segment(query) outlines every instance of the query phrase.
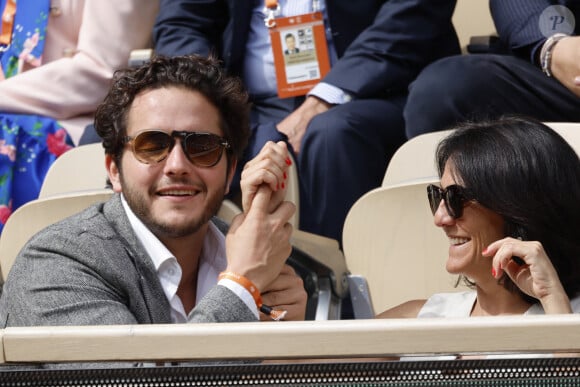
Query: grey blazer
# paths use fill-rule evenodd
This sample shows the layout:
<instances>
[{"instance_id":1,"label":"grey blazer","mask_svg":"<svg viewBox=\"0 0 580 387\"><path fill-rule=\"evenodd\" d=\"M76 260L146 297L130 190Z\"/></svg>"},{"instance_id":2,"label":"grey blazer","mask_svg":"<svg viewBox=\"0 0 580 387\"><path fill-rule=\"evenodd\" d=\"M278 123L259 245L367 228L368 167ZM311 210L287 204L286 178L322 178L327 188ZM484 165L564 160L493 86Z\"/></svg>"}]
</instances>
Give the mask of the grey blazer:
<instances>
[{"instance_id":1,"label":"grey blazer","mask_svg":"<svg viewBox=\"0 0 580 387\"><path fill-rule=\"evenodd\" d=\"M0 326L81 325L146 324L171 323L170 306L158 279L153 263L134 233L121 204L120 195L116 194L107 202L94 205L83 211L48 227L38 233L27 243L19 254L9 274L0 299ZM193 322L223 322L256 321L255 316L242 300L225 287L216 285L200 302L193 311Z\"/></svg>"}]
</instances>

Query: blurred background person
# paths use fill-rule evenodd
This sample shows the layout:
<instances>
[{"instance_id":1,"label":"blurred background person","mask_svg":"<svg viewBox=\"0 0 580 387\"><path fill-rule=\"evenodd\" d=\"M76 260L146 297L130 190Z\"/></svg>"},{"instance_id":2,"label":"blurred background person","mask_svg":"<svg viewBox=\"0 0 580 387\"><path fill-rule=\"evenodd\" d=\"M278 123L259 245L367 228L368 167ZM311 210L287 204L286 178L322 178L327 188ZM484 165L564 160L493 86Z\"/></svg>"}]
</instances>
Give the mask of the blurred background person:
<instances>
[{"instance_id":1,"label":"blurred background person","mask_svg":"<svg viewBox=\"0 0 580 387\"><path fill-rule=\"evenodd\" d=\"M28 1L0 0L1 25L0 50L0 231L11 213L23 204L37 197L47 170L58 156L77 144L85 126L91 122L93 113L106 94L115 70L126 66L132 50L149 46L154 19L158 11L158 0L118 0L40 0Z\"/></svg>"},{"instance_id":2,"label":"blurred background person","mask_svg":"<svg viewBox=\"0 0 580 387\"><path fill-rule=\"evenodd\" d=\"M580 61L578 57L580 50L580 3L576 0L490 0L490 10L500 40L490 46L491 53L454 56L437 61L426 67L411 85L409 97L404 112L407 136L410 138L421 134L445 129L465 120L478 119L493 119L505 114L522 114L533 117L545 122L580 122Z\"/></svg>"}]
</instances>

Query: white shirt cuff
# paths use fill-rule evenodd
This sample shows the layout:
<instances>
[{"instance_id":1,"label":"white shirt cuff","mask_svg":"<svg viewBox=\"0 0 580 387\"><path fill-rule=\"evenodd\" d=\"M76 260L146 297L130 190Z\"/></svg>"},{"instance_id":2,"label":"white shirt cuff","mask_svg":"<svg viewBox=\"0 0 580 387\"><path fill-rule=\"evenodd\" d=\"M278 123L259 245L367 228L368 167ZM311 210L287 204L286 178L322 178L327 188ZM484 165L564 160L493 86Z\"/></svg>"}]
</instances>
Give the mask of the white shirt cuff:
<instances>
[{"instance_id":1,"label":"white shirt cuff","mask_svg":"<svg viewBox=\"0 0 580 387\"><path fill-rule=\"evenodd\" d=\"M255 301L252 296L251 293L242 286L236 282L226 278L225 278L218 281L218 285L224 286L230 290L235 294L247 305L249 309L253 312L257 319L259 319L259 315L258 308Z\"/></svg>"},{"instance_id":2,"label":"white shirt cuff","mask_svg":"<svg viewBox=\"0 0 580 387\"><path fill-rule=\"evenodd\" d=\"M341 89L328 83L320 82L307 94L312 95L317 97L331 104L341 104L349 102L352 100L352 96Z\"/></svg>"}]
</instances>

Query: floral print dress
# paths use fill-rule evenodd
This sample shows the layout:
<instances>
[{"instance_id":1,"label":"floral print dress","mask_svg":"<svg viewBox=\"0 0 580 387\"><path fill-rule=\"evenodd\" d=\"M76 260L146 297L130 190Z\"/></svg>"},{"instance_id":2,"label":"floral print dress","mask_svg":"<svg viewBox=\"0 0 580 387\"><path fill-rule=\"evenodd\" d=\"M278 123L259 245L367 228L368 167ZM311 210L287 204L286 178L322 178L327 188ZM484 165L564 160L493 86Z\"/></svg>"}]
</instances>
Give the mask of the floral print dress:
<instances>
[{"instance_id":1,"label":"floral print dress","mask_svg":"<svg viewBox=\"0 0 580 387\"><path fill-rule=\"evenodd\" d=\"M0 112L0 232L12 212L25 203L37 198L47 170L57 157L73 147L72 140L58 122L50 117L22 114L13 114L9 112ZM50 0L8 0L0 0L1 25L0 36L0 80L18 75L22 70L24 63L36 67L42 65L42 54L50 5Z\"/></svg>"}]
</instances>

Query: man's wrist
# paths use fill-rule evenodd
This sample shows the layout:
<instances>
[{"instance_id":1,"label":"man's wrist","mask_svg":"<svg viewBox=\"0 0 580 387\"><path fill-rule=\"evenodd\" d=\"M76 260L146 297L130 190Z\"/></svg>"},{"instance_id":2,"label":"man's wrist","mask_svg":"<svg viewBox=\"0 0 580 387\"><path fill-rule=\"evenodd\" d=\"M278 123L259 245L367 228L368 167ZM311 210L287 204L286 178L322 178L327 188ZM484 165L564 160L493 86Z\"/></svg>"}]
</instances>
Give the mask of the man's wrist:
<instances>
[{"instance_id":1,"label":"man's wrist","mask_svg":"<svg viewBox=\"0 0 580 387\"><path fill-rule=\"evenodd\" d=\"M308 96L313 96L331 105L336 105L346 103L352 101L352 96L341 89L337 87L323 82L319 82L308 94Z\"/></svg>"},{"instance_id":2,"label":"man's wrist","mask_svg":"<svg viewBox=\"0 0 580 387\"><path fill-rule=\"evenodd\" d=\"M226 278L221 278L223 279L219 279L217 284L223 286L227 288L243 301L246 306L250 309L256 318L259 319L259 310L257 305L252 295L245 287L234 281Z\"/></svg>"},{"instance_id":3,"label":"man's wrist","mask_svg":"<svg viewBox=\"0 0 580 387\"><path fill-rule=\"evenodd\" d=\"M305 107L313 108L316 112L316 113L320 113L327 110L331 108L333 104L317 96L313 95L309 95L306 99L304 103Z\"/></svg>"},{"instance_id":4,"label":"man's wrist","mask_svg":"<svg viewBox=\"0 0 580 387\"><path fill-rule=\"evenodd\" d=\"M228 271L222 271L218 277L218 284L224 285L232 290L232 284L234 288L238 285L247 292L242 292L242 299L254 313L258 317L257 310L269 316L274 320L278 321L283 319L287 313L285 310L275 310L271 307L263 304L260 291L256 285L249 279L234 272ZM250 306L247 298L247 294L250 294L255 304ZM240 295L236 290L236 294Z\"/></svg>"}]
</instances>

